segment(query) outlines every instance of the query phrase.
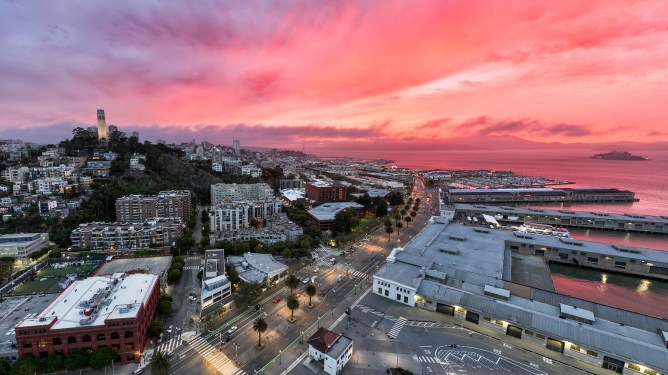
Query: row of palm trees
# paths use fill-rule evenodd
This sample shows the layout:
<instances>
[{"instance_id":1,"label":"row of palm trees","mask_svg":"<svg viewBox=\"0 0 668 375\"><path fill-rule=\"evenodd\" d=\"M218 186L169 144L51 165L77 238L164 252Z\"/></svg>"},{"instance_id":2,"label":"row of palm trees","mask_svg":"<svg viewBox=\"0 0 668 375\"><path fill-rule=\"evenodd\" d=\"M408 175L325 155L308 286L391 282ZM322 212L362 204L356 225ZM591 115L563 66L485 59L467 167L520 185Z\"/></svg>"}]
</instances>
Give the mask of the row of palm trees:
<instances>
[{"instance_id":1,"label":"row of palm trees","mask_svg":"<svg viewBox=\"0 0 668 375\"><path fill-rule=\"evenodd\" d=\"M409 227L410 222L414 221L418 210L420 206L420 200L418 197L413 205L413 202L413 198L412 197L408 199L406 204L401 211L395 210L395 214L394 217L395 221L394 227L390 218L385 221L385 231L388 235L388 241L390 241L390 237L393 232L394 234L394 228L395 226L397 230L397 234L399 234L402 227L403 229L403 224L401 218L406 222L406 227ZM409 212L412 203L412 210Z\"/></svg>"}]
</instances>

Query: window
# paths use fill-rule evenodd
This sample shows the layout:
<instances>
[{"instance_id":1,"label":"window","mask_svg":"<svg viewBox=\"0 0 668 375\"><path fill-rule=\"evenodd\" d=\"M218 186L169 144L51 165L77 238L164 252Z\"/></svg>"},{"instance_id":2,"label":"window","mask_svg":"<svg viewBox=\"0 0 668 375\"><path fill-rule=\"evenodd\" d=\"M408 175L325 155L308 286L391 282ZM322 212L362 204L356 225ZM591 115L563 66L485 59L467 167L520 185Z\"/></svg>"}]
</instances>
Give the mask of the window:
<instances>
[{"instance_id":1,"label":"window","mask_svg":"<svg viewBox=\"0 0 668 375\"><path fill-rule=\"evenodd\" d=\"M383 289L379 287L378 290L378 294L382 294Z\"/></svg>"},{"instance_id":2,"label":"window","mask_svg":"<svg viewBox=\"0 0 668 375\"><path fill-rule=\"evenodd\" d=\"M85 342L91 342L92 340L90 336L89 335L85 335L82 337L82 341Z\"/></svg>"},{"instance_id":3,"label":"window","mask_svg":"<svg viewBox=\"0 0 668 375\"><path fill-rule=\"evenodd\" d=\"M127 350L131 350L134 349L134 345L133 343L129 343L125 345L125 349Z\"/></svg>"},{"instance_id":4,"label":"window","mask_svg":"<svg viewBox=\"0 0 668 375\"><path fill-rule=\"evenodd\" d=\"M22 346L24 347L22 348L31 348L32 346L32 342L28 341L24 341Z\"/></svg>"},{"instance_id":5,"label":"window","mask_svg":"<svg viewBox=\"0 0 668 375\"><path fill-rule=\"evenodd\" d=\"M396 299L396 300L400 301L401 299L401 295L398 293L397 292Z\"/></svg>"},{"instance_id":6,"label":"window","mask_svg":"<svg viewBox=\"0 0 668 375\"><path fill-rule=\"evenodd\" d=\"M457 306L456 311L459 313L466 313L466 310L462 309L464 308L458 307Z\"/></svg>"},{"instance_id":7,"label":"window","mask_svg":"<svg viewBox=\"0 0 668 375\"><path fill-rule=\"evenodd\" d=\"M385 290L384 292L385 296L389 296L389 290Z\"/></svg>"},{"instance_id":8,"label":"window","mask_svg":"<svg viewBox=\"0 0 668 375\"><path fill-rule=\"evenodd\" d=\"M71 344L76 343L77 341L76 337L71 336L69 337L68 338L68 343Z\"/></svg>"},{"instance_id":9,"label":"window","mask_svg":"<svg viewBox=\"0 0 668 375\"><path fill-rule=\"evenodd\" d=\"M486 316L484 316L483 319L484 320L488 322L491 322L491 318Z\"/></svg>"},{"instance_id":10,"label":"window","mask_svg":"<svg viewBox=\"0 0 668 375\"><path fill-rule=\"evenodd\" d=\"M650 369L645 369L644 372L645 374L652 375L657 375L659 374L655 371Z\"/></svg>"},{"instance_id":11,"label":"window","mask_svg":"<svg viewBox=\"0 0 668 375\"><path fill-rule=\"evenodd\" d=\"M111 335L111 338L112 340L116 340L120 338L120 336L117 332L113 332Z\"/></svg>"},{"instance_id":12,"label":"window","mask_svg":"<svg viewBox=\"0 0 668 375\"><path fill-rule=\"evenodd\" d=\"M524 331L525 335L530 336L534 336L534 333L532 331L526 330Z\"/></svg>"},{"instance_id":13,"label":"window","mask_svg":"<svg viewBox=\"0 0 668 375\"><path fill-rule=\"evenodd\" d=\"M106 338L106 336L102 333L101 333L97 335L97 341L104 341Z\"/></svg>"},{"instance_id":14,"label":"window","mask_svg":"<svg viewBox=\"0 0 668 375\"><path fill-rule=\"evenodd\" d=\"M629 363L628 366L628 368L635 371L640 372L641 370L640 366L636 364L633 364Z\"/></svg>"},{"instance_id":15,"label":"window","mask_svg":"<svg viewBox=\"0 0 668 375\"><path fill-rule=\"evenodd\" d=\"M536 338L543 340L545 339L545 336L541 334L536 334Z\"/></svg>"},{"instance_id":16,"label":"window","mask_svg":"<svg viewBox=\"0 0 668 375\"><path fill-rule=\"evenodd\" d=\"M112 344L112 349L113 351L117 351L120 350L120 344Z\"/></svg>"},{"instance_id":17,"label":"window","mask_svg":"<svg viewBox=\"0 0 668 375\"><path fill-rule=\"evenodd\" d=\"M40 339L38 343L38 346L42 348L47 346L47 344L46 340L42 339Z\"/></svg>"},{"instance_id":18,"label":"window","mask_svg":"<svg viewBox=\"0 0 668 375\"><path fill-rule=\"evenodd\" d=\"M594 257L588 257L587 260L587 262L596 264L597 262L598 264L598 258Z\"/></svg>"},{"instance_id":19,"label":"window","mask_svg":"<svg viewBox=\"0 0 668 375\"><path fill-rule=\"evenodd\" d=\"M624 269L626 266L626 262L620 261L615 261L615 265L614 266L615 268L619 268Z\"/></svg>"},{"instance_id":20,"label":"window","mask_svg":"<svg viewBox=\"0 0 668 375\"><path fill-rule=\"evenodd\" d=\"M133 338L133 332L131 331L126 331L124 336L126 337L124 338Z\"/></svg>"},{"instance_id":21,"label":"window","mask_svg":"<svg viewBox=\"0 0 668 375\"><path fill-rule=\"evenodd\" d=\"M406 296L404 296L404 303L408 303L408 297Z\"/></svg>"},{"instance_id":22,"label":"window","mask_svg":"<svg viewBox=\"0 0 668 375\"><path fill-rule=\"evenodd\" d=\"M598 355L598 353L594 351L590 350L585 350L586 354L593 357L597 357Z\"/></svg>"}]
</instances>

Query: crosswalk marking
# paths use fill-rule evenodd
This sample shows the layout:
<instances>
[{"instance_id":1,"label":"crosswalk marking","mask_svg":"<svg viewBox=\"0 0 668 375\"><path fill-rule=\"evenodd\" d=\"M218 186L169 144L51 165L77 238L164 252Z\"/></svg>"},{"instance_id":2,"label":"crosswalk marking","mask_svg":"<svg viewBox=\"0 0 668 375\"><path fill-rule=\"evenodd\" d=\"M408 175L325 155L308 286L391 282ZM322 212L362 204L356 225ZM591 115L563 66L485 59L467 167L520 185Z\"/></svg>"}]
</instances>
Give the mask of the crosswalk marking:
<instances>
[{"instance_id":1,"label":"crosswalk marking","mask_svg":"<svg viewBox=\"0 0 668 375\"><path fill-rule=\"evenodd\" d=\"M189 342L190 347L204 358L207 362L217 370L222 372L223 367L230 366L234 369L230 372L236 375L246 375L245 371L237 367L224 353L208 342L201 336Z\"/></svg>"},{"instance_id":2,"label":"crosswalk marking","mask_svg":"<svg viewBox=\"0 0 668 375\"><path fill-rule=\"evenodd\" d=\"M317 264L317 266L332 267L333 265L333 263L326 259L321 259Z\"/></svg>"},{"instance_id":3,"label":"crosswalk marking","mask_svg":"<svg viewBox=\"0 0 668 375\"><path fill-rule=\"evenodd\" d=\"M403 327L406 323L407 321L405 318L401 317L396 322L388 334L388 338L389 337L393 339L396 338Z\"/></svg>"},{"instance_id":4,"label":"crosswalk marking","mask_svg":"<svg viewBox=\"0 0 668 375\"><path fill-rule=\"evenodd\" d=\"M418 360L421 362L428 363L438 363L435 357L425 356L418 356Z\"/></svg>"},{"instance_id":5,"label":"crosswalk marking","mask_svg":"<svg viewBox=\"0 0 668 375\"><path fill-rule=\"evenodd\" d=\"M182 341L180 337L178 338L172 338L168 341L162 343L157 347L156 351L159 351L164 353L168 353L172 351L178 347L182 344Z\"/></svg>"},{"instance_id":6,"label":"crosswalk marking","mask_svg":"<svg viewBox=\"0 0 668 375\"><path fill-rule=\"evenodd\" d=\"M199 269L202 267L198 265L195 266L186 266L182 268L185 270L190 270Z\"/></svg>"},{"instance_id":7,"label":"crosswalk marking","mask_svg":"<svg viewBox=\"0 0 668 375\"><path fill-rule=\"evenodd\" d=\"M359 271L356 270L350 274L354 277L355 277L363 279L368 277L368 275L366 273Z\"/></svg>"}]
</instances>

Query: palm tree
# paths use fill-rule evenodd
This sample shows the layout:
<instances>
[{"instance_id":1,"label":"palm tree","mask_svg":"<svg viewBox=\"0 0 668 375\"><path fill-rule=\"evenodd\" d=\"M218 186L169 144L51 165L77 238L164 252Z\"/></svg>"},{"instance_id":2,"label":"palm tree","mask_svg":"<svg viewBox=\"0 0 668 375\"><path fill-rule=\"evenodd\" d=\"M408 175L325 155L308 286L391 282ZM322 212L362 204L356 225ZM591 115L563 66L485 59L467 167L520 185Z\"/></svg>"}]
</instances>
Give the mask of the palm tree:
<instances>
[{"instance_id":1,"label":"palm tree","mask_svg":"<svg viewBox=\"0 0 668 375\"><path fill-rule=\"evenodd\" d=\"M267 322L262 318L258 318L253 322L252 329L257 332L258 332L258 347L261 347L261 336L268 328Z\"/></svg>"},{"instance_id":2,"label":"palm tree","mask_svg":"<svg viewBox=\"0 0 668 375\"><path fill-rule=\"evenodd\" d=\"M285 285L290 288L290 294L292 297L293 293L293 290L298 287L300 280L293 274L289 274L291 275L288 275L285 281Z\"/></svg>"},{"instance_id":3,"label":"palm tree","mask_svg":"<svg viewBox=\"0 0 668 375\"><path fill-rule=\"evenodd\" d=\"M399 234L401 228L403 227L403 223L398 221L396 223L397 233Z\"/></svg>"},{"instance_id":4,"label":"palm tree","mask_svg":"<svg viewBox=\"0 0 668 375\"><path fill-rule=\"evenodd\" d=\"M387 226L385 229L385 230L388 235L388 242L390 241L390 237L391 235L394 231L392 227L393 226Z\"/></svg>"},{"instance_id":5,"label":"palm tree","mask_svg":"<svg viewBox=\"0 0 668 375\"><path fill-rule=\"evenodd\" d=\"M305 290L307 295L309 296L309 306L312 306L311 300L312 296L316 295L317 291L317 290L314 284L313 283L309 283L306 288Z\"/></svg>"},{"instance_id":6,"label":"palm tree","mask_svg":"<svg viewBox=\"0 0 668 375\"><path fill-rule=\"evenodd\" d=\"M151 367L150 371L152 375L164 375L168 374L171 364L168 357L166 353L162 351L156 351L153 355L150 362Z\"/></svg>"},{"instance_id":7,"label":"palm tree","mask_svg":"<svg viewBox=\"0 0 668 375\"><path fill-rule=\"evenodd\" d=\"M291 320L294 321L294 310L298 308L299 308L299 303L297 298L293 296L290 296L287 300L287 306L291 311Z\"/></svg>"},{"instance_id":8,"label":"palm tree","mask_svg":"<svg viewBox=\"0 0 668 375\"><path fill-rule=\"evenodd\" d=\"M410 215L413 219L414 218L417 216L417 212L415 211L411 211Z\"/></svg>"},{"instance_id":9,"label":"palm tree","mask_svg":"<svg viewBox=\"0 0 668 375\"><path fill-rule=\"evenodd\" d=\"M412 218L410 216L406 216L404 219L405 222L406 220L407 226L407 228L409 224L412 220Z\"/></svg>"},{"instance_id":10,"label":"palm tree","mask_svg":"<svg viewBox=\"0 0 668 375\"><path fill-rule=\"evenodd\" d=\"M421 200L420 198L416 198L415 202L417 203L415 204L418 204L422 201Z\"/></svg>"}]
</instances>

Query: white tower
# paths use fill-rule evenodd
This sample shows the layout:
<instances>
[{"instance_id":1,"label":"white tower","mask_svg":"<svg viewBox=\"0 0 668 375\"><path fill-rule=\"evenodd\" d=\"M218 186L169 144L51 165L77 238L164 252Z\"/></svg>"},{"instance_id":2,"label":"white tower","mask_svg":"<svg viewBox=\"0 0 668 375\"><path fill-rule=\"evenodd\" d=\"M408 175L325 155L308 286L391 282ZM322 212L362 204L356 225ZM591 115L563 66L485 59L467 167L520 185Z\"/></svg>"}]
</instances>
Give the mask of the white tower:
<instances>
[{"instance_id":1,"label":"white tower","mask_svg":"<svg viewBox=\"0 0 668 375\"><path fill-rule=\"evenodd\" d=\"M104 110L102 109L98 109L97 112L97 120L98 126L97 130L98 134L98 138L99 140L108 138L107 137L107 129Z\"/></svg>"}]
</instances>

